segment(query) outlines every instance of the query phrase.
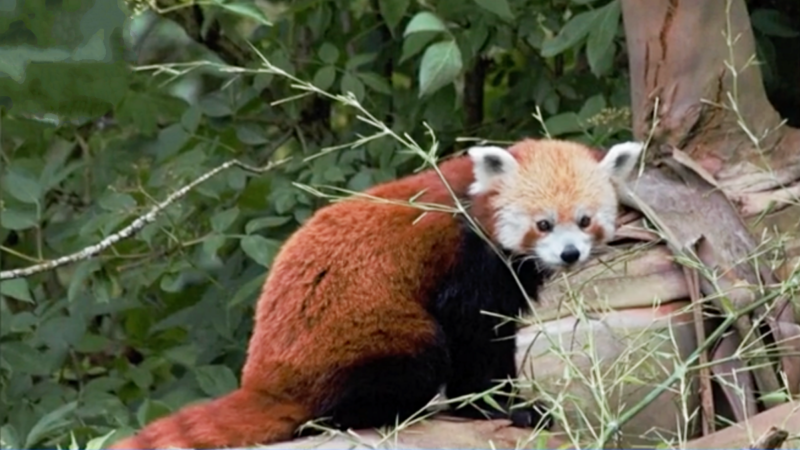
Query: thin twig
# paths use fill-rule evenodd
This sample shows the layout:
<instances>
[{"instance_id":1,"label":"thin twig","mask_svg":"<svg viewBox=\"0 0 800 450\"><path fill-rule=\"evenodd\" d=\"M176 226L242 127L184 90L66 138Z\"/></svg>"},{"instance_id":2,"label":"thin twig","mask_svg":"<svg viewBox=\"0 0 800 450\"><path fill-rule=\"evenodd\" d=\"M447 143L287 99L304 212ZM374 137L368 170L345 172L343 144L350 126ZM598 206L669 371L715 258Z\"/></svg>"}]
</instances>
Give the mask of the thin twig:
<instances>
[{"instance_id":1,"label":"thin twig","mask_svg":"<svg viewBox=\"0 0 800 450\"><path fill-rule=\"evenodd\" d=\"M195 187L219 173L233 167L238 167L246 171L259 174L263 174L288 161L289 157L278 161L269 163L265 166L261 167L250 166L235 159L226 162L205 173L196 179L171 194L163 201L155 205L144 215L139 217L129 225L118 232L111 235L94 245L82 249L72 254L38 264L23 268L4 271L0 272L0 280L8 280L32 275L93 257L117 243L134 235L148 224L154 221L163 210L179 199L185 196Z\"/></svg>"},{"instance_id":2,"label":"thin twig","mask_svg":"<svg viewBox=\"0 0 800 450\"><path fill-rule=\"evenodd\" d=\"M715 411L713 399L713 394L711 382L711 370L708 365L709 359L707 350L700 353L698 361L700 366L699 370L700 388L702 412L702 431L704 436L715 432ZM682 267L689 291L692 306L697 345L701 345L706 339L706 335L704 325L703 309L699 280L698 269L684 265Z\"/></svg>"}]
</instances>

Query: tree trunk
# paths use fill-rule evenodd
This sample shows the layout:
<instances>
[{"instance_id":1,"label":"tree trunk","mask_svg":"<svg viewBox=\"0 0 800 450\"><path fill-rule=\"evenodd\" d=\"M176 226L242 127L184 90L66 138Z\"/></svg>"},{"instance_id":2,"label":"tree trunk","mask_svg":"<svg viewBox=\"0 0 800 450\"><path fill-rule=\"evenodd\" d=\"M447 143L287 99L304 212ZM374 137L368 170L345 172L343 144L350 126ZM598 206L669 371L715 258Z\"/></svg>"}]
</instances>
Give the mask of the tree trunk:
<instances>
[{"instance_id":1,"label":"tree trunk","mask_svg":"<svg viewBox=\"0 0 800 450\"><path fill-rule=\"evenodd\" d=\"M786 206L792 196L800 197L800 130L782 125L782 119L767 99L759 67L755 63L755 42L744 0L695 1L691 0L621 0L629 60L633 127L636 138L643 139L652 134L652 144L657 156L670 155L673 147L681 149L712 175L745 216L753 216L766 209L771 198Z\"/></svg>"}]
</instances>

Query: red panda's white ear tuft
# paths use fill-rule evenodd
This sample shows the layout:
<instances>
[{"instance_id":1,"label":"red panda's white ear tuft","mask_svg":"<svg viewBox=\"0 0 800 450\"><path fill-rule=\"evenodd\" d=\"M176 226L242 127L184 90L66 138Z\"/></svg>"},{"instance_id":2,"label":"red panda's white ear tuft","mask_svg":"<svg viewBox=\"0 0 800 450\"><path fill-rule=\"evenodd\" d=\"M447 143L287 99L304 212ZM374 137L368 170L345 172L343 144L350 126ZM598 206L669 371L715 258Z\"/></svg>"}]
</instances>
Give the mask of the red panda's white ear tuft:
<instances>
[{"instance_id":1,"label":"red panda's white ear tuft","mask_svg":"<svg viewBox=\"0 0 800 450\"><path fill-rule=\"evenodd\" d=\"M518 163L511 153L501 147L493 146L477 146L469 149L468 153L473 162L473 170L475 179L474 183L470 186L469 193L473 195L482 193L490 190L496 181L511 174L517 170Z\"/></svg>"},{"instance_id":2,"label":"red panda's white ear tuft","mask_svg":"<svg viewBox=\"0 0 800 450\"><path fill-rule=\"evenodd\" d=\"M612 177L623 180L627 178L636 166L639 157L644 147L643 143L630 141L614 145L608 151L600 163L601 168L607 172Z\"/></svg>"}]
</instances>

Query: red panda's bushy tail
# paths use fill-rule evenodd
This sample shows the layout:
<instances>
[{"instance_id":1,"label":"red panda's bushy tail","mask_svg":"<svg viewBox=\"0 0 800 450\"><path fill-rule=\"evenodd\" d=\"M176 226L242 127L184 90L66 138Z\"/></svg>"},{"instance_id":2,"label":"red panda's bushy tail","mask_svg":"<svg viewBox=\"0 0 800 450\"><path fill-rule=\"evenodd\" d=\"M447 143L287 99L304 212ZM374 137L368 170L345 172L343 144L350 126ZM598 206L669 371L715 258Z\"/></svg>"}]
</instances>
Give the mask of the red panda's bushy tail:
<instances>
[{"instance_id":1,"label":"red panda's bushy tail","mask_svg":"<svg viewBox=\"0 0 800 450\"><path fill-rule=\"evenodd\" d=\"M290 440L296 428L311 418L306 408L301 405L279 400L265 394L249 390L239 389L224 396L207 402L190 405L168 416L159 419L147 425L138 434L114 443L109 449L129 449L204 448L240 447Z\"/></svg>"}]
</instances>

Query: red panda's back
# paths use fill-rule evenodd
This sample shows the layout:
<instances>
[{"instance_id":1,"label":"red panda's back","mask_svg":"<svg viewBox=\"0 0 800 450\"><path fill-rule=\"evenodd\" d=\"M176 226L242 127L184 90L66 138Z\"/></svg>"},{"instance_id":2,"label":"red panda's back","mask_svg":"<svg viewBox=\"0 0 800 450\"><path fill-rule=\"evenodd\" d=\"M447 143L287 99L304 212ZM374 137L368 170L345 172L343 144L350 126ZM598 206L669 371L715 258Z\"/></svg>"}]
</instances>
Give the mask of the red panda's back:
<instances>
[{"instance_id":1,"label":"red panda's back","mask_svg":"<svg viewBox=\"0 0 800 450\"><path fill-rule=\"evenodd\" d=\"M325 394L323 387L336 372L328 363L334 358L342 368L375 356L412 352L433 337L432 324L422 302L427 291L452 262L459 236L458 226L453 214L423 211L416 207L354 199L324 207L311 217L284 245L275 260L257 307L256 326L243 375L243 385L250 383L264 385L263 377L275 378L268 384L293 385L299 395ZM453 205L450 193L435 172L428 171L374 187L366 191L368 195L404 202L424 190L425 194L416 199L420 202ZM464 157L444 162L440 168L456 195L464 195L472 181L471 162Z\"/></svg>"}]
</instances>

